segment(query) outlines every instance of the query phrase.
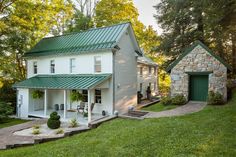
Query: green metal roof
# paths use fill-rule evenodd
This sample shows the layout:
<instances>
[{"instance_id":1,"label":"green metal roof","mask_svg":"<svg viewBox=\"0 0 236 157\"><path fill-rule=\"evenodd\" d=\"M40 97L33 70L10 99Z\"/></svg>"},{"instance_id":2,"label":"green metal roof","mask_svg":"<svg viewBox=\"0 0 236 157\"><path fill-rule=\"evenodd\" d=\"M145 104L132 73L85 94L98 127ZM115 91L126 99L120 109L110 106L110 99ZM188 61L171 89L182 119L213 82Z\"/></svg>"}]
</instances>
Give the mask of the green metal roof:
<instances>
[{"instance_id":1,"label":"green metal roof","mask_svg":"<svg viewBox=\"0 0 236 157\"><path fill-rule=\"evenodd\" d=\"M44 38L29 51L25 53L24 57L33 57L49 55L58 55L63 54L61 55L70 54L80 54L82 53L95 51L107 49L111 49L115 47L121 35L130 25L130 23L123 23L121 24L115 25L107 27L95 28L90 29L86 31L69 34L59 36Z\"/></svg>"},{"instance_id":2,"label":"green metal roof","mask_svg":"<svg viewBox=\"0 0 236 157\"><path fill-rule=\"evenodd\" d=\"M25 88L44 89L88 89L96 86L97 85L98 85L106 80L111 77L111 74L59 74L55 75L38 75L30 78L18 83L14 84L13 87L18 88Z\"/></svg>"},{"instance_id":3,"label":"green metal roof","mask_svg":"<svg viewBox=\"0 0 236 157\"><path fill-rule=\"evenodd\" d=\"M205 45L200 41L196 40L198 41L196 41L183 53L174 61L167 67L166 71L169 72L188 54L197 46L199 45L207 51L210 55L214 57L225 66L228 70L232 71L232 67L220 57L218 56L214 53Z\"/></svg>"}]
</instances>

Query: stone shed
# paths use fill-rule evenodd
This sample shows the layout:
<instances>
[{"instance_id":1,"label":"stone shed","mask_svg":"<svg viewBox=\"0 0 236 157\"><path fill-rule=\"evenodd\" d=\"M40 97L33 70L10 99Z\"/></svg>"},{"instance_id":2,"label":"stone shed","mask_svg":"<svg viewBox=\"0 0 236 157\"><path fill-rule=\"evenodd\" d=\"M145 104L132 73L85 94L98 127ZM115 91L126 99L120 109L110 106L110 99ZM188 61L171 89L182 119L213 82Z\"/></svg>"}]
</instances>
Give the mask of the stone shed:
<instances>
[{"instance_id":1,"label":"stone shed","mask_svg":"<svg viewBox=\"0 0 236 157\"><path fill-rule=\"evenodd\" d=\"M231 68L223 59L216 55L205 45L201 41L197 41L191 46L171 64L167 69L170 74L171 78L171 96L174 96L178 94L183 94L187 100L192 101L206 101L208 96L209 91L219 92L223 95L225 102L227 99L227 72L231 70Z\"/></svg>"}]
</instances>

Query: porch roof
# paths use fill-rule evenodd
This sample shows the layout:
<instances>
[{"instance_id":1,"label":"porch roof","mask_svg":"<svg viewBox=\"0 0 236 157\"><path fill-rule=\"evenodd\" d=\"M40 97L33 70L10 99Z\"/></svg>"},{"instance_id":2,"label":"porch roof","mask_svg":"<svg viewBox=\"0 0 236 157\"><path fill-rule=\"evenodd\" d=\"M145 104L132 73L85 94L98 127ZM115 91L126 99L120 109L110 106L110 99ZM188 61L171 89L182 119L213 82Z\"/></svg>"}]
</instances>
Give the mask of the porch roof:
<instances>
[{"instance_id":1,"label":"porch roof","mask_svg":"<svg viewBox=\"0 0 236 157\"><path fill-rule=\"evenodd\" d=\"M111 74L58 74L54 75L37 75L21 82L19 82L13 85L14 88L26 88L45 89L89 89L98 85L102 83L106 80L111 77Z\"/></svg>"}]
</instances>

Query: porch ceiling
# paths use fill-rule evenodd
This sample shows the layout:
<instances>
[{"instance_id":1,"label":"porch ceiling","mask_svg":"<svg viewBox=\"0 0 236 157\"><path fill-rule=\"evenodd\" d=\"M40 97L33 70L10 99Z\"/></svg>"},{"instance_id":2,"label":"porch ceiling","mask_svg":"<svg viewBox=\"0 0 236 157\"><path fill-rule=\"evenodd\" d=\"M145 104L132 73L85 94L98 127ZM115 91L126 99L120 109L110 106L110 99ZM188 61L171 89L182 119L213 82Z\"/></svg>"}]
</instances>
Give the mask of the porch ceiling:
<instances>
[{"instance_id":1,"label":"porch ceiling","mask_svg":"<svg viewBox=\"0 0 236 157\"><path fill-rule=\"evenodd\" d=\"M17 83L12 86L15 88L26 88L45 89L88 89L96 86L102 83L112 76L110 75L112 74L59 74L55 75L38 75L25 80L21 82Z\"/></svg>"}]
</instances>

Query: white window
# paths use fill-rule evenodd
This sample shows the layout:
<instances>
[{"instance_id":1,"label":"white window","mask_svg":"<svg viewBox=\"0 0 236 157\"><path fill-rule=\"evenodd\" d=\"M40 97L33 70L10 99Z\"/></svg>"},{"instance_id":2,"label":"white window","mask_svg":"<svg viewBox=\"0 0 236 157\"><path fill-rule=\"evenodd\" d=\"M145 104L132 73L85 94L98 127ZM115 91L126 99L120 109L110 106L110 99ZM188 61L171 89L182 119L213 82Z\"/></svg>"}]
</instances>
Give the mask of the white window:
<instances>
[{"instance_id":1,"label":"white window","mask_svg":"<svg viewBox=\"0 0 236 157\"><path fill-rule=\"evenodd\" d=\"M35 62L37 61L33 62L33 70L34 74L37 74L37 62Z\"/></svg>"},{"instance_id":2,"label":"white window","mask_svg":"<svg viewBox=\"0 0 236 157\"><path fill-rule=\"evenodd\" d=\"M70 61L70 73L74 73L75 71L76 66L75 61L76 61L75 58L71 58Z\"/></svg>"},{"instance_id":3,"label":"white window","mask_svg":"<svg viewBox=\"0 0 236 157\"><path fill-rule=\"evenodd\" d=\"M94 59L94 71L97 73L101 72L101 56L95 56Z\"/></svg>"},{"instance_id":4,"label":"white window","mask_svg":"<svg viewBox=\"0 0 236 157\"><path fill-rule=\"evenodd\" d=\"M95 89L95 103L101 103L102 102L101 95L101 90Z\"/></svg>"},{"instance_id":5,"label":"white window","mask_svg":"<svg viewBox=\"0 0 236 157\"><path fill-rule=\"evenodd\" d=\"M56 61L52 60L50 62L50 71L51 73L55 73L55 62Z\"/></svg>"},{"instance_id":6,"label":"white window","mask_svg":"<svg viewBox=\"0 0 236 157\"><path fill-rule=\"evenodd\" d=\"M153 67L149 66L149 75L153 74L152 73L152 68Z\"/></svg>"},{"instance_id":7,"label":"white window","mask_svg":"<svg viewBox=\"0 0 236 157\"><path fill-rule=\"evenodd\" d=\"M140 67L140 76L144 75L143 74L143 67Z\"/></svg>"}]
</instances>

